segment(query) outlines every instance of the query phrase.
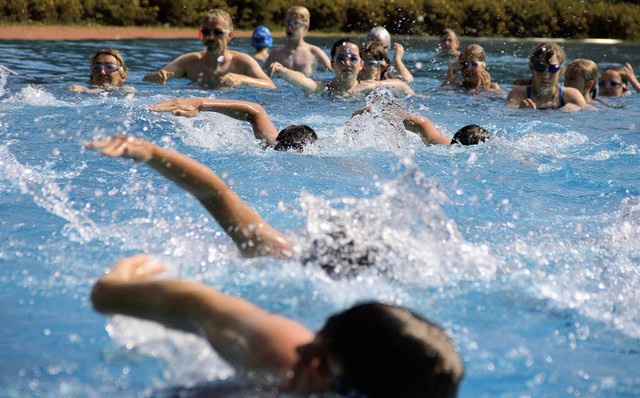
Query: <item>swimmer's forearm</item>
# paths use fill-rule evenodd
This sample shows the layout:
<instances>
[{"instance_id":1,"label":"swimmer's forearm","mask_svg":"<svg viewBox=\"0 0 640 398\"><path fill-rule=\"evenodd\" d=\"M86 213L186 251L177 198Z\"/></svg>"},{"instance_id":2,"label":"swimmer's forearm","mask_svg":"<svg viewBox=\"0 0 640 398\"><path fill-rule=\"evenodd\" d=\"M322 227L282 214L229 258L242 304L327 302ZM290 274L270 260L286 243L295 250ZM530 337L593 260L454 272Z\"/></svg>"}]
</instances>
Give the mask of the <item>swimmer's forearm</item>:
<instances>
[{"instance_id":1,"label":"swimmer's forearm","mask_svg":"<svg viewBox=\"0 0 640 398\"><path fill-rule=\"evenodd\" d=\"M199 111L212 111L223 114L234 119L251 123L255 138L266 140L270 144L274 144L278 134L276 129L266 111L260 104L246 101L236 100L229 100L210 98L202 98L202 100Z\"/></svg>"},{"instance_id":2,"label":"swimmer's forearm","mask_svg":"<svg viewBox=\"0 0 640 398\"><path fill-rule=\"evenodd\" d=\"M319 83L309 78L302 73L297 71L295 71L288 69L284 68L279 71L279 76L289 83L299 88L307 95L315 93L318 89Z\"/></svg>"}]
</instances>

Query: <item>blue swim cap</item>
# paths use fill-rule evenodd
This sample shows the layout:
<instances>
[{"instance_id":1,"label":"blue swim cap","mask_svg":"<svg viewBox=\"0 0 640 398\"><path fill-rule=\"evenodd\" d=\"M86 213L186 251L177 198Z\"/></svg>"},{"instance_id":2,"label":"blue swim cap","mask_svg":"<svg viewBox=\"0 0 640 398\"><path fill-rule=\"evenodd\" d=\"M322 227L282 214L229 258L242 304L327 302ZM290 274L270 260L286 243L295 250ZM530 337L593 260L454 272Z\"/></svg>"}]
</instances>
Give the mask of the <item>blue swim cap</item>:
<instances>
[{"instance_id":1,"label":"blue swim cap","mask_svg":"<svg viewBox=\"0 0 640 398\"><path fill-rule=\"evenodd\" d=\"M251 43L253 47L260 49L260 48L271 47L273 39L272 38L270 32L268 28L264 26L258 26L253 32L251 39Z\"/></svg>"}]
</instances>

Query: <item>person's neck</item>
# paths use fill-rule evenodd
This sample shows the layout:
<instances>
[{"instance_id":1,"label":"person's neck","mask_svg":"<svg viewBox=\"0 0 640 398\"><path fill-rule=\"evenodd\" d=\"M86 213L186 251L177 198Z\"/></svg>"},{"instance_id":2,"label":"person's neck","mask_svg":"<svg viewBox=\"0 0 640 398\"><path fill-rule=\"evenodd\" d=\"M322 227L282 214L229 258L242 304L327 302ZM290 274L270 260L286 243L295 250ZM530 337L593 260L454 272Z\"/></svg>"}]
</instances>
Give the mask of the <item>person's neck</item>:
<instances>
[{"instance_id":1,"label":"person's neck","mask_svg":"<svg viewBox=\"0 0 640 398\"><path fill-rule=\"evenodd\" d=\"M542 102L547 102L551 101L555 99L558 92L558 87L557 83L542 84L540 83L532 82L532 96L536 99Z\"/></svg>"},{"instance_id":2,"label":"person's neck","mask_svg":"<svg viewBox=\"0 0 640 398\"><path fill-rule=\"evenodd\" d=\"M305 44L304 37L302 35L298 37L293 37L287 36L285 47L290 48L297 48Z\"/></svg>"},{"instance_id":3,"label":"person's neck","mask_svg":"<svg viewBox=\"0 0 640 398\"><path fill-rule=\"evenodd\" d=\"M227 49L221 50L223 49L208 50L208 48L205 52L205 62L212 65L216 65L224 62L224 60L229 58L229 53Z\"/></svg>"},{"instance_id":4,"label":"person's neck","mask_svg":"<svg viewBox=\"0 0 640 398\"><path fill-rule=\"evenodd\" d=\"M331 82L334 90L347 92L357 85L359 82L357 75L350 77L340 77L336 76Z\"/></svg>"}]
</instances>

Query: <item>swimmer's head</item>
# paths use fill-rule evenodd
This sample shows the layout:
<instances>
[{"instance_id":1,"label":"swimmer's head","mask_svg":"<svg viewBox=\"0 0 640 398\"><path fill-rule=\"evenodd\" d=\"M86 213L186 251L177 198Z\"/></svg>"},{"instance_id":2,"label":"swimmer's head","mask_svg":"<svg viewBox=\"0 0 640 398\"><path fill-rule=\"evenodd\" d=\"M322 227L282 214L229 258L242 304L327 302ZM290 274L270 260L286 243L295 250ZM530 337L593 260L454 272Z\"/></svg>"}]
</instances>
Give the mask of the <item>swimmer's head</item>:
<instances>
[{"instance_id":1,"label":"swimmer's head","mask_svg":"<svg viewBox=\"0 0 640 398\"><path fill-rule=\"evenodd\" d=\"M120 52L117 50L109 48L104 48L97 51L89 57L90 73L90 83L94 85L118 87L125 83L128 73L128 68ZM109 68L115 64L118 68L111 72Z\"/></svg>"},{"instance_id":2,"label":"swimmer's head","mask_svg":"<svg viewBox=\"0 0 640 398\"><path fill-rule=\"evenodd\" d=\"M330 53L332 62L335 61L336 51L337 53L338 48L343 46L347 46L347 44L351 44L357 47L358 51L358 56L360 56L362 52L362 50L359 42L354 39L350 38L346 37L348 38L343 38L336 41L333 45Z\"/></svg>"},{"instance_id":3,"label":"swimmer's head","mask_svg":"<svg viewBox=\"0 0 640 398\"><path fill-rule=\"evenodd\" d=\"M333 361L339 366L340 372L332 379L332 387L335 392L350 396L365 396L370 398L387 397L412 397L453 398L457 396L458 386L464 375L464 365L451 340L439 326L411 311L401 307L374 302L370 302L357 305L330 318L317 336L317 343L324 347Z\"/></svg>"},{"instance_id":4,"label":"swimmer's head","mask_svg":"<svg viewBox=\"0 0 640 398\"><path fill-rule=\"evenodd\" d=\"M600 95L608 97L618 97L627 93L628 91L628 85L629 79L623 67L617 66L610 66L604 69L601 77L598 83Z\"/></svg>"},{"instance_id":5,"label":"swimmer's head","mask_svg":"<svg viewBox=\"0 0 640 398\"><path fill-rule=\"evenodd\" d=\"M346 230L339 228L328 233L321 238L314 239L310 247L302 256L301 260L304 265L311 264L321 267L330 277L337 279L343 277L351 277L356 276L359 272L372 266L375 262L378 252L377 248L362 242L358 242L352 237L347 234Z\"/></svg>"},{"instance_id":6,"label":"swimmer's head","mask_svg":"<svg viewBox=\"0 0 640 398\"><path fill-rule=\"evenodd\" d=\"M563 48L558 44L550 42L546 42L540 44L534 48L530 56L530 68L533 72L534 65L541 64L539 65L547 66L555 63L551 62L554 55L557 59L557 65L562 65L566 59L566 54ZM561 76L564 72L564 66L559 71Z\"/></svg>"},{"instance_id":7,"label":"swimmer's head","mask_svg":"<svg viewBox=\"0 0 640 398\"><path fill-rule=\"evenodd\" d=\"M273 40L270 32L268 28L264 26L259 26L253 31L251 39L251 44L254 48L259 49L271 47Z\"/></svg>"},{"instance_id":8,"label":"swimmer's head","mask_svg":"<svg viewBox=\"0 0 640 398\"><path fill-rule=\"evenodd\" d=\"M291 125L281 130L276 139L276 143L273 149L280 151L288 151L290 150L298 152L303 152L304 147L317 141L317 134L312 128L306 125Z\"/></svg>"},{"instance_id":9,"label":"swimmer's head","mask_svg":"<svg viewBox=\"0 0 640 398\"><path fill-rule=\"evenodd\" d=\"M597 86L599 74L598 66L594 61L587 59L575 59L567 67L565 75L565 87L572 87L577 89L584 95L586 94L591 96L591 98L595 98L597 94Z\"/></svg>"},{"instance_id":10,"label":"swimmer's head","mask_svg":"<svg viewBox=\"0 0 640 398\"><path fill-rule=\"evenodd\" d=\"M378 42L383 46L383 50L388 53L391 45L391 38L389 32L384 27L380 26L376 26L371 29L367 37L367 42Z\"/></svg>"},{"instance_id":11,"label":"swimmer's head","mask_svg":"<svg viewBox=\"0 0 640 398\"><path fill-rule=\"evenodd\" d=\"M484 142L490 139L490 135L488 131L482 127L478 125L467 125L462 128L455 133L452 139L451 145L458 143L464 145L476 145L480 142Z\"/></svg>"},{"instance_id":12,"label":"swimmer's head","mask_svg":"<svg viewBox=\"0 0 640 398\"><path fill-rule=\"evenodd\" d=\"M233 21L231 15L225 11L221 9L213 9L208 11L203 20L201 25L218 20L224 20L227 24L227 29L232 32L234 28L233 25Z\"/></svg>"}]
</instances>

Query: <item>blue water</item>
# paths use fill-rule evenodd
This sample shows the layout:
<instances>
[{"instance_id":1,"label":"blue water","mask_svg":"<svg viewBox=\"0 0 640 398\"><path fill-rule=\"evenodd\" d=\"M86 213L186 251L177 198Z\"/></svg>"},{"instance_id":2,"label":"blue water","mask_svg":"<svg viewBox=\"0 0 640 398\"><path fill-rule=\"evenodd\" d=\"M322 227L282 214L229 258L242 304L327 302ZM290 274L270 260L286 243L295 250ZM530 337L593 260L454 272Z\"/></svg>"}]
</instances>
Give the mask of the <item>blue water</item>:
<instances>
[{"instance_id":1,"label":"blue water","mask_svg":"<svg viewBox=\"0 0 640 398\"><path fill-rule=\"evenodd\" d=\"M366 101L307 98L279 79L276 90L241 89L227 92L203 91L180 79L161 86L141 82L142 76L185 52L201 49L198 40L66 41L0 41L0 63L20 74L0 77L0 397L160 397L176 389L193 396L200 385L216 386L233 377L233 371L200 339L165 330L153 324L120 317L107 318L92 311L88 296L92 283L119 258L144 251L169 264L169 275L193 278L247 298L317 329L329 314L364 299L376 299L406 305L444 325L456 342L468 370L459 395L465 397L640 397L640 94L611 101L612 107L576 113L506 109L503 97L468 96L438 89L448 65L434 59L435 40L405 39L406 63L415 72L414 90L426 97L405 99L406 108L431 118L448 137L468 122L484 125L493 135L491 142L473 148L425 147L415 136L403 134L380 115L351 119L351 112ZM245 259L196 201L141 164L103 157L82 147L86 141L121 133L135 135L187 153L222 175L245 200L301 247L338 224L356 238L381 249L376 268L352 280L333 280L316 267L302 267L296 260ZM190 120L146 111L154 102L178 96L205 96L251 100L264 104L278 128L293 123L308 123L319 132L320 142L305 155L260 150L247 125L208 112ZM86 59L96 48L114 46L123 53L131 69L128 83L139 89L136 94L106 95L67 92L65 86L87 81ZM492 77L508 90L514 79L527 75L527 55L535 41L483 40ZM564 44L570 59L588 56L603 66L630 61L640 75L640 46L636 43L570 43ZM234 39L232 48L249 51L248 40ZM333 38L312 40L328 49Z\"/></svg>"}]
</instances>

